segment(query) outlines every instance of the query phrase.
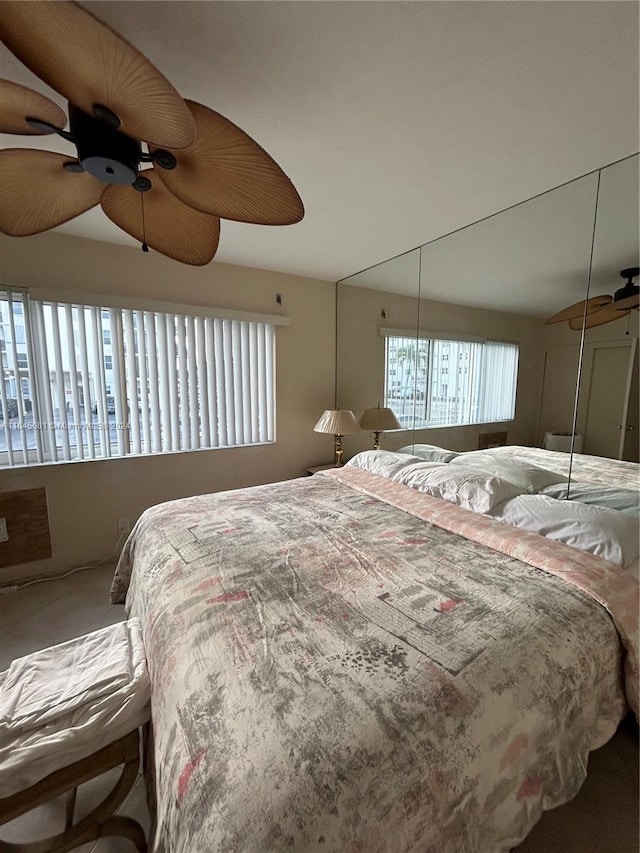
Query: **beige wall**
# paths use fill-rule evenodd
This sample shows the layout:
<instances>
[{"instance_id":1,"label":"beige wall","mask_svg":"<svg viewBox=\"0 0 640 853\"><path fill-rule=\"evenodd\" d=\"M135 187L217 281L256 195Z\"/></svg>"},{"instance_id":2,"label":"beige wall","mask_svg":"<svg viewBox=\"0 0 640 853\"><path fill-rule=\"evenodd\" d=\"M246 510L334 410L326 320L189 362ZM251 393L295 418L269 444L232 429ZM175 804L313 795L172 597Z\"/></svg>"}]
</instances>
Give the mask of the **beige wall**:
<instances>
[{"instance_id":1,"label":"beige wall","mask_svg":"<svg viewBox=\"0 0 640 853\"><path fill-rule=\"evenodd\" d=\"M173 302L274 314L281 313L290 318L290 326L277 328L277 441L271 445L169 454L115 460L38 466L0 470L0 491L44 486L47 490L54 558L0 571L0 584L14 578L58 571L112 553L117 541L117 518L129 517L133 522L147 506L175 498L302 476L307 466L319 463L331 455L330 438L314 433L312 428L323 409L333 407L335 354L335 285L329 282L216 263L198 269L175 263L155 253L144 254L138 249L105 244L61 235L49 234L19 240L0 237L0 279L5 285L142 297ZM276 293L282 294L282 307L276 304Z\"/></svg>"},{"instance_id":2,"label":"beige wall","mask_svg":"<svg viewBox=\"0 0 640 853\"><path fill-rule=\"evenodd\" d=\"M518 342L520 346L519 369L515 419L507 423L475 425L415 431L415 442L435 444L459 451L476 449L480 433L507 429L509 444L534 444L537 425L542 381L541 320L524 316L467 307L422 299L420 303L420 327L424 331L477 336ZM415 334L417 317L417 298L349 285L339 285L338 293L337 360L337 385L339 406L352 409L358 418L364 409L382 401L384 382L384 339L380 333L380 327L406 330ZM344 438L345 457L371 446L370 434L364 433ZM384 447L394 450L413 441L412 430L389 432L384 438Z\"/></svg>"}]
</instances>

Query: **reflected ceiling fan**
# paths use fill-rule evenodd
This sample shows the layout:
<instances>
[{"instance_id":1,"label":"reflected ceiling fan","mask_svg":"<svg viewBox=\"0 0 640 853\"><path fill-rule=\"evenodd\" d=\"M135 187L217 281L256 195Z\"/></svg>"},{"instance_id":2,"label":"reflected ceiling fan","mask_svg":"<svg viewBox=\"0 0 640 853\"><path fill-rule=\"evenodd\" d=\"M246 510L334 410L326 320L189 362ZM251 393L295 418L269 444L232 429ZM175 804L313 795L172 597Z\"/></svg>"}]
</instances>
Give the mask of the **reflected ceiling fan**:
<instances>
[{"instance_id":1,"label":"reflected ceiling fan","mask_svg":"<svg viewBox=\"0 0 640 853\"><path fill-rule=\"evenodd\" d=\"M27 236L49 230L100 204L109 219L141 243L145 252L150 247L180 262L195 265L207 264L217 252L221 218L262 225L289 225L303 219L304 205L290 180L272 158L240 128L205 105L183 99L166 78L137 49L80 5L64 0L0 0L0 37L9 50L42 80L68 100L69 130L65 130L66 115L54 102L35 91L8 80L0 80L0 133L32 135L55 133L76 146L76 157L36 149L12 148L0 151L0 232L12 236Z\"/></svg>"},{"instance_id":2,"label":"reflected ceiling fan","mask_svg":"<svg viewBox=\"0 0 640 853\"><path fill-rule=\"evenodd\" d=\"M546 324L553 324L567 321L572 330L581 330L583 326L583 318L585 329L603 325L629 315L632 310L640 310L640 287L632 281L640 275L640 268L634 267L625 269L620 271L621 278L626 279L626 284L615 292L613 296L607 294L580 301L564 309L546 320Z\"/></svg>"}]
</instances>

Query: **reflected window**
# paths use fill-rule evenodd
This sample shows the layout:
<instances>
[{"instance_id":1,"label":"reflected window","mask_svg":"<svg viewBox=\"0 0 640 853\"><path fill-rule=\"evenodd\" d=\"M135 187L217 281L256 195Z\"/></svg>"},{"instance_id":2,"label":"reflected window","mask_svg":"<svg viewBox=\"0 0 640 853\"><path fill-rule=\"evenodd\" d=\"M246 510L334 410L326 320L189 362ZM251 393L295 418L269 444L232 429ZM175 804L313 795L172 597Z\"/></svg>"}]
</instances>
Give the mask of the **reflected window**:
<instances>
[{"instance_id":1,"label":"reflected window","mask_svg":"<svg viewBox=\"0 0 640 853\"><path fill-rule=\"evenodd\" d=\"M403 427L425 428L499 422L514 419L519 346L511 342L443 340L429 337L422 338L386 336L385 357L385 405L392 408Z\"/></svg>"}]
</instances>

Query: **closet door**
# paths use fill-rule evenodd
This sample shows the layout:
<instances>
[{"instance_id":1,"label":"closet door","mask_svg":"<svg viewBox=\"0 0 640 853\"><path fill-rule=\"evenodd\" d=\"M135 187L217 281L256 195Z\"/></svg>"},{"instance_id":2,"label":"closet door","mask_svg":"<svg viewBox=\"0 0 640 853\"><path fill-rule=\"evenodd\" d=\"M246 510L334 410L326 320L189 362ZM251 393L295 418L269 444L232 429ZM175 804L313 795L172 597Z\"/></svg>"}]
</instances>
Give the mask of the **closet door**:
<instances>
[{"instance_id":1,"label":"closet door","mask_svg":"<svg viewBox=\"0 0 640 853\"><path fill-rule=\"evenodd\" d=\"M623 343L603 343L593 345L584 441L584 453L617 459L621 459L626 431L625 417L627 410L627 397L629 389L629 372L632 350L631 344Z\"/></svg>"}]
</instances>

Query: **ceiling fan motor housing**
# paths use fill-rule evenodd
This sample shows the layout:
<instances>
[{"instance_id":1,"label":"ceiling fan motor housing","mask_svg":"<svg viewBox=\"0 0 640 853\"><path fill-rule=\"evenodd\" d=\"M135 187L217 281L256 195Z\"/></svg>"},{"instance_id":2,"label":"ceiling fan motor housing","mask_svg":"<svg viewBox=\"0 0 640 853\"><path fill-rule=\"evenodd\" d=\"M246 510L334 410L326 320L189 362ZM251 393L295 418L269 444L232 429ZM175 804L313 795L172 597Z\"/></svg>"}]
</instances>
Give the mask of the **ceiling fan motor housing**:
<instances>
[{"instance_id":1,"label":"ceiling fan motor housing","mask_svg":"<svg viewBox=\"0 0 640 853\"><path fill-rule=\"evenodd\" d=\"M620 276L627 279L626 284L614 293L613 304L629 297L637 297L640 292L640 288L638 285L634 285L632 280L640 274L640 268L636 267L632 268L628 268L620 271Z\"/></svg>"},{"instance_id":2,"label":"ceiling fan motor housing","mask_svg":"<svg viewBox=\"0 0 640 853\"><path fill-rule=\"evenodd\" d=\"M105 183L117 185L131 184L136 179L142 151L139 142L114 128L110 123L84 112L69 102L69 116L71 132L78 152L78 158L84 170Z\"/></svg>"}]
</instances>

